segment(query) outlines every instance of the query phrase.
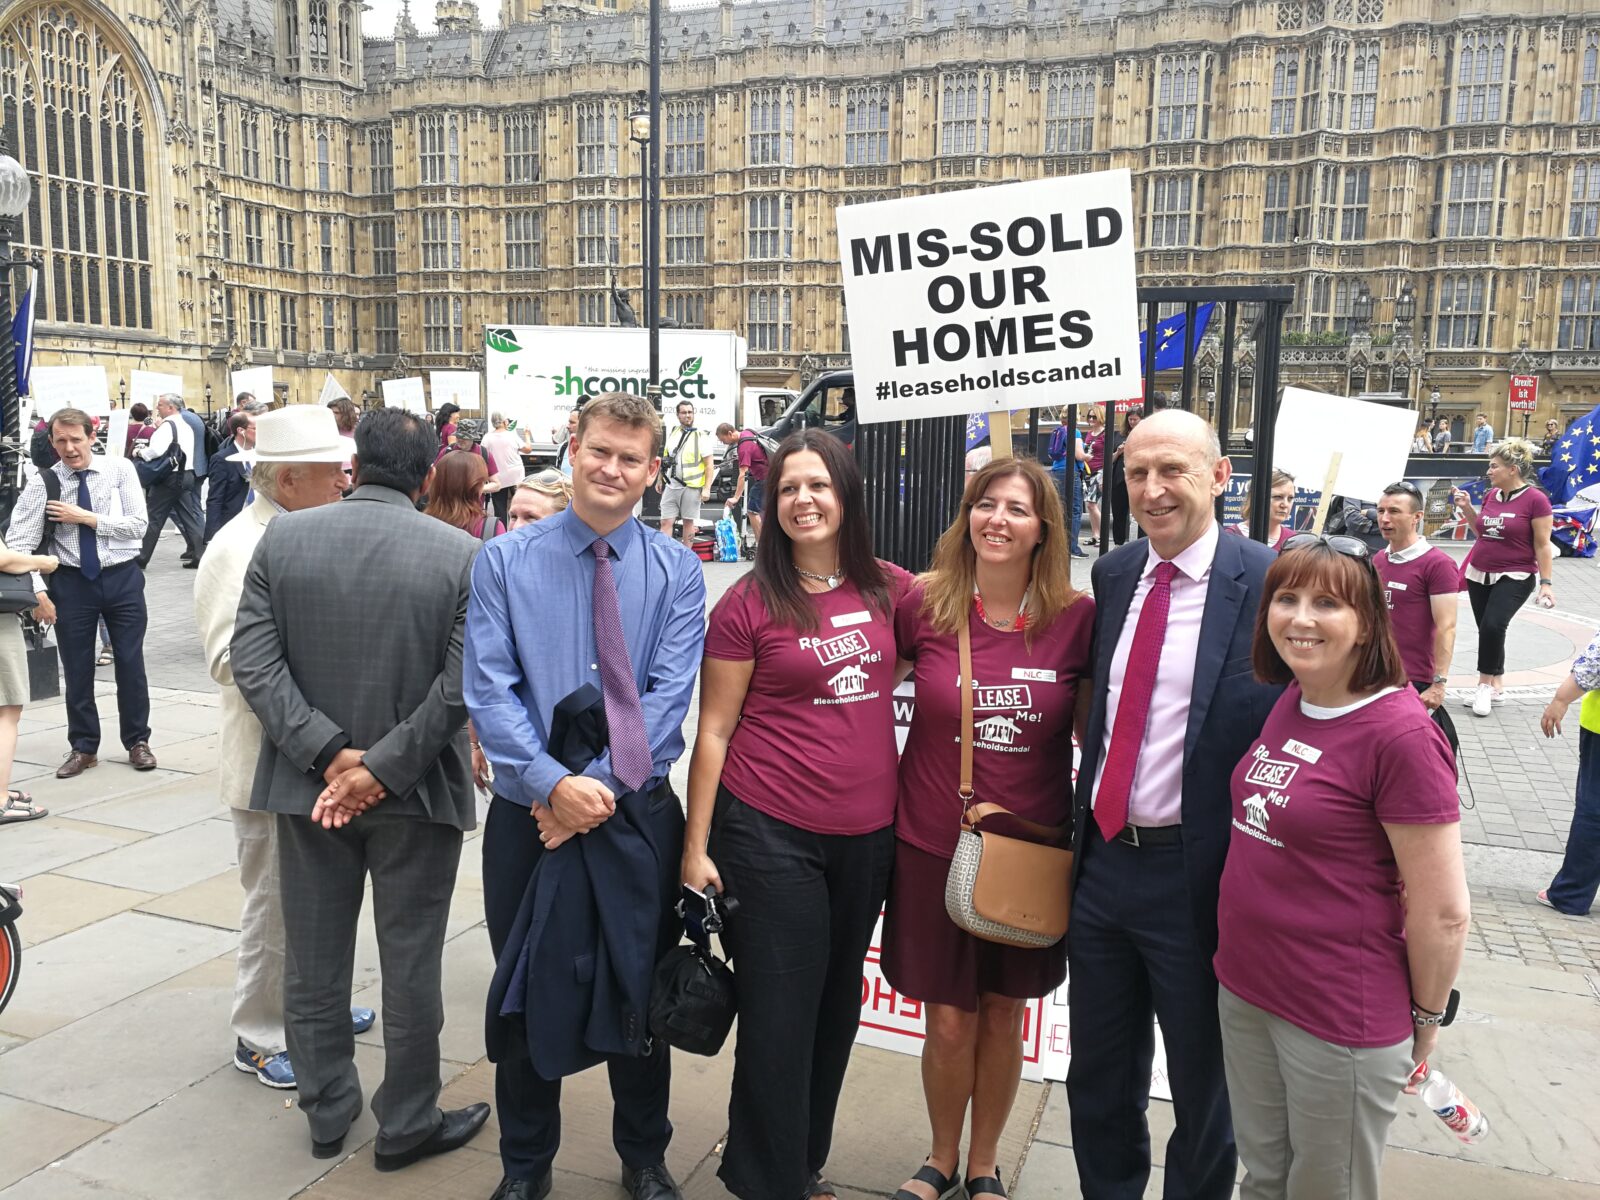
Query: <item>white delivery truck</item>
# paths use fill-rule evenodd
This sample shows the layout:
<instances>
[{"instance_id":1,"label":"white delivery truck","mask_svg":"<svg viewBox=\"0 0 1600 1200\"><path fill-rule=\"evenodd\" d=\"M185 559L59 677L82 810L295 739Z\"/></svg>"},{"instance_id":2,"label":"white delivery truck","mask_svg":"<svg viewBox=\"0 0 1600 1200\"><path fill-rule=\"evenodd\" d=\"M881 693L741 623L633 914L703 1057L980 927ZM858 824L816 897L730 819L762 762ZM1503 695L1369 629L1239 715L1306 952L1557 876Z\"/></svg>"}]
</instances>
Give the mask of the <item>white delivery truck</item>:
<instances>
[{"instance_id":1,"label":"white delivery truck","mask_svg":"<svg viewBox=\"0 0 1600 1200\"><path fill-rule=\"evenodd\" d=\"M636 327L573 327L492 325L485 327L485 379L489 411L502 412L530 431L536 453L552 452L558 431L564 431L569 413L583 395L616 390L645 394L648 372L648 330ZM670 426L677 401L688 398L696 405L698 425L707 431L736 420L741 374L747 355L745 340L733 332L673 329L660 331L660 380L664 418Z\"/></svg>"}]
</instances>

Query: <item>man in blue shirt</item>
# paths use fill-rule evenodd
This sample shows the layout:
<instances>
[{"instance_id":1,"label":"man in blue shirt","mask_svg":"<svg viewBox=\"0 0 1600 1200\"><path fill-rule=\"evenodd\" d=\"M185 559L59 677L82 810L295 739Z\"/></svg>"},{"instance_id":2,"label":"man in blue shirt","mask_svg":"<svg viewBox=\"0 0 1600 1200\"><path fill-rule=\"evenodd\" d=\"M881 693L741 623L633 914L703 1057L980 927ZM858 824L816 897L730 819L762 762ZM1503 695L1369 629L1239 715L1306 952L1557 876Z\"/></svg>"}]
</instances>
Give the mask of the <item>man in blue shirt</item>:
<instances>
[{"instance_id":1,"label":"man in blue shirt","mask_svg":"<svg viewBox=\"0 0 1600 1200\"><path fill-rule=\"evenodd\" d=\"M464 690L475 733L494 772L494 792L484 834L484 886L487 923L495 956L500 957L537 861L576 834L589 833L611 818L624 798L650 792L652 808L670 816L681 851L682 815L665 778L685 745L681 730L703 648L705 588L700 563L690 550L633 519L634 508L659 472L663 429L659 414L648 400L622 392L598 396L581 410L572 457L574 498L569 509L486 544L474 567L467 623ZM560 1132L560 1080L541 1077L525 1045L515 1039L498 1061L496 1083L504 1177L494 1200L536 1200L548 1194ZM643 1055L606 1058L615 1108L614 1139L633 1200L676 1200L680 1194L663 1161L672 1130L666 1115L671 1071L666 1047L659 1041ZM610 745L576 775L551 753L551 726L556 706L587 684L603 695ZM661 855L658 926L668 927L678 884L677 856ZM530 1005L524 1020L535 1037L545 1016Z\"/></svg>"},{"instance_id":2,"label":"man in blue shirt","mask_svg":"<svg viewBox=\"0 0 1600 1200\"><path fill-rule=\"evenodd\" d=\"M1487 454L1494 437L1493 429L1484 413L1478 413L1475 418L1475 427L1473 437L1473 454Z\"/></svg>"}]
</instances>

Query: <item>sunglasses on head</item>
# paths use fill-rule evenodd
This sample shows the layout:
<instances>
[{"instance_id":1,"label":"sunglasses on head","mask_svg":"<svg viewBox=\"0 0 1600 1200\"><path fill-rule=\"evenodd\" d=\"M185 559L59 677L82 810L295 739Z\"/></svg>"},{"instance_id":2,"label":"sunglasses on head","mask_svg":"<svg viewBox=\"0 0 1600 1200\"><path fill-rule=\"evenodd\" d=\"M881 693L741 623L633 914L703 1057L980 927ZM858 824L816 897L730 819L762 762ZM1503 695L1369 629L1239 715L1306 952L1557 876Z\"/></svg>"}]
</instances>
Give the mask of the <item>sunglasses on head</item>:
<instances>
[{"instance_id":1,"label":"sunglasses on head","mask_svg":"<svg viewBox=\"0 0 1600 1200\"><path fill-rule=\"evenodd\" d=\"M1416 498L1420 501L1422 497L1422 493L1419 487L1407 481L1400 481L1385 488L1385 494L1393 494L1399 492L1403 492Z\"/></svg>"},{"instance_id":2,"label":"sunglasses on head","mask_svg":"<svg viewBox=\"0 0 1600 1200\"><path fill-rule=\"evenodd\" d=\"M560 471L552 468L546 468L529 477L527 481L543 486L551 486L559 483L564 477Z\"/></svg>"},{"instance_id":3,"label":"sunglasses on head","mask_svg":"<svg viewBox=\"0 0 1600 1200\"><path fill-rule=\"evenodd\" d=\"M1371 566L1371 550L1362 539L1340 534L1327 535L1304 532L1291 536L1283 547L1283 552L1321 547L1333 552L1357 559Z\"/></svg>"}]
</instances>

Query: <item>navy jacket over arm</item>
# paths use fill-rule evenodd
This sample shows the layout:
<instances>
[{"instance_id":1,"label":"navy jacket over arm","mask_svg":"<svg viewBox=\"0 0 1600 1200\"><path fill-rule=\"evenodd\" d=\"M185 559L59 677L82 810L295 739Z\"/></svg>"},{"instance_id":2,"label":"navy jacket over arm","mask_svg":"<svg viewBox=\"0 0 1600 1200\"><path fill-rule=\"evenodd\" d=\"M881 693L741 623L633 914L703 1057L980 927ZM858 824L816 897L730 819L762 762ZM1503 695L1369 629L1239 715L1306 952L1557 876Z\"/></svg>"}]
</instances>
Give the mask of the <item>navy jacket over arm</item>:
<instances>
[{"instance_id":1,"label":"navy jacket over arm","mask_svg":"<svg viewBox=\"0 0 1600 1200\"><path fill-rule=\"evenodd\" d=\"M1220 536L1209 578L1185 741L1182 777L1182 823L1185 870L1195 931L1208 959L1216 953L1218 890L1231 832L1230 779L1234 768L1258 736L1282 688L1256 682L1251 669L1252 637L1264 576L1277 554L1251 539ZM1074 848L1079 862L1092 815L1090 804L1102 757L1112 660L1135 589L1148 558L1149 542L1141 538L1098 559L1090 572L1096 601L1093 697L1074 800Z\"/></svg>"},{"instance_id":2,"label":"navy jacket over arm","mask_svg":"<svg viewBox=\"0 0 1600 1200\"><path fill-rule=\"evenodd\" d=\"M657 957L678 938L675 917L660 897L674 886L681 858L684 815L665 781L653 789L617 795L615 813L595 829L541 855L533 872L491 982L486 1013L486 1048L491 1061L502 1062L513 1037L524 1037L533 1066L542 1078L553 1080L582 1071L612 1056L636 1056L646 1052L649 991ZM552 723L550 753L577 775L608 745L601 691L586 684L558 704Z\"/></svg>"}]
</instances>

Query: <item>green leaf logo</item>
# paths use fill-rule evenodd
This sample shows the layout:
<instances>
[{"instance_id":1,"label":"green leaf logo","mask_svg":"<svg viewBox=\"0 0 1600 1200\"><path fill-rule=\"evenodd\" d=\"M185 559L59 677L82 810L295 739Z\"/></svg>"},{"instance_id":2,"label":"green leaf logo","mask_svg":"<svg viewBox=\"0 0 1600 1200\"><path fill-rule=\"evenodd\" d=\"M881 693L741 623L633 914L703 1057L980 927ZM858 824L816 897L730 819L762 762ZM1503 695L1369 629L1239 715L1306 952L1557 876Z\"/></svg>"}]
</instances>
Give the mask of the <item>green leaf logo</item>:
<instances>
[{"instance_id":1,"label":"green leaf logo","mask_svg":"<svg viewBox=\"0 0 1600 1200\"><path fill-rule=\"evenodd\" d=\"M493 350L506 353L515 353L521 349L513 332L508 329L490 329L486 336L487 345Z\"/></svg>"},{"instance_id":2,"label":"green leaf logo","mask_svg":"<svg viewBox=\"0 0 1600 1200\"><path fill-rule=\"evenodd\" d=\"M699 373L703 361L701 357L691 357L683 361L679 367L679 377L690 377Z\"/></svg>"}]
</instances>

